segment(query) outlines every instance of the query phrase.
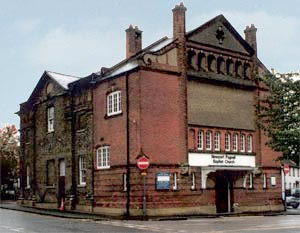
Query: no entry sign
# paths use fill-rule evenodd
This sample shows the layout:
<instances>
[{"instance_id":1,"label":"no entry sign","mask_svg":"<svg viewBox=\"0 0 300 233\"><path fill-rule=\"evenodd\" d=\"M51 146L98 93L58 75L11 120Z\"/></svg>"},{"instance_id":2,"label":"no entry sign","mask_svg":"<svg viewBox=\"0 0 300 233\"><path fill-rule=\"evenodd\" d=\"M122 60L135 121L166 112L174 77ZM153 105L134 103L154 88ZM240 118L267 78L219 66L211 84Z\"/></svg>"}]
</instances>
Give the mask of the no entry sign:
<instances>
[{"instance_id":1,"label":"no entry sign","mask_svg":"<svg viewBox=\"0 0 300 233\"><path fill-rule=\"evenodd\" d=\"M140 157L137 161L137 165L140 170L145 170L149 167L150 163L148 158L144 156Z\"/></svg>"},{"instance_id":2,"label":"no entry sign","mask_svg":"<svg viewBox=\"0 0 300 233\"><path fill-rule=\"evenodd\" d=\"M288 174L290 169L289 170L289 165L285 164L283 168L285 174Z\"/></svg>"}]
</instances>

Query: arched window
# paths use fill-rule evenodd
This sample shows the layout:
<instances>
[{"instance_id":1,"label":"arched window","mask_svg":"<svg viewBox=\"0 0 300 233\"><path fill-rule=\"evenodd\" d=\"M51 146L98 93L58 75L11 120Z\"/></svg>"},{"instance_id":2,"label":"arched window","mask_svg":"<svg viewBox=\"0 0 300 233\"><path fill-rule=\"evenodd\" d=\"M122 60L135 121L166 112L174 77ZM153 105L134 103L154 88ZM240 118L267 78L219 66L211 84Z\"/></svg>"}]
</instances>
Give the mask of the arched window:
<instances>
[{"instance_id":1,"label":"arched window","mask_svg":"<svg viewBox=\"0 0 300 233\"><path fill-rule=\"evenodd\" d=\"M210 151L212 148L212 132L210 131L206 131L206 146L205 147L207 151Z\"/></svg>"},{"instance_id":2,"label":"arched window","mask_svg":"<svg viewBox=\"0 0 300 233\"><path fill-rule=\"evenodd\" d=\"M217 62L217 72L221 74L225 74L226 73L225 64L223 57L218 57Z\"/></svg>"},{"instance_id":3,"label":"arched window","mask_svg":"<svg viewBox=\"0 0 300 233\"><path fill-rule=\"evenodd\" d=\"M206 71L206 58L205 54L201 53L199 53L198 56L198 70L205 71Z\"/></svg>"},{"instance_id":4,"label":"arched window","mask_svg":"<svg viewBox=\"0 0 300 233\"><path fill-rule=\"evenodd\" d=\"M225 136L225 151L230 151L231 149L231 134L230 133L226 133Z\"/></svg>"},{"instance_id":5,"label":"arched window","mask_svg":"<svg viewBox=\"0 0 300 233\"><path fill-rule=\"evenodd\" d=\"M233 151L236 152L238 151L238 135L236 132L233 136Z\"/></svg>"},{"instance_id":6,"label":"arched window","mask_svg":"<svg viewBox=\"0 0 300 233\"><path fill-rule=\"evenodd\" d=\"M234 73L234 67L233 60L232 59L228 59L226 62L226 64L227 74L232 76Z\"/></svg>"},{"instance_id":7,"label":"arched window","mask_svg":"<svg viewBox=\"0 0 300 233\"><path fill-rule=\"evenodd\" d=\"M243 72L242 63L239 61L237 61L235 65L236 72L236 76L238 77L242 77L243 76Z\"/></svg>"},{"instance_id":8,"label":"arched window","mask_svg":"<svg viewBox=\"0 0 300 233\"><path fill-rule=\"evenodd\" d=\"M203 132L201 129L198 133L197 142L197 149L199 150L203 150Z\"/></svg>"},{"instance_id":9,"label":"arched window","mask_svg":"<svg viewBox=\"0 0 300 233\"><path fill-rule=\"evenodd\" d=\"M253 150L253 140L252 135L248 135L247 138L247 152L251 153Z\"/></svg>"},{"instance_id":10,"label":"arched window","mask_svg":"<svg viewBox=\"0 0 300 233\"><path fill-rule=\"evenodd\" d=\"M250 64L246 63L245 62L244 69L244 77L245 79L250 80L251 76L251 69Z\"/></svg>"},{"instance_id":11,"label":"arched window","mask_svg":"<svg viewBox=\"0 0 300 233\"><path fill-rule=\"evenodd\" d=\"M187 54L187 63L189 67L194 67L191 65L193 65L193 61L192 63L193 60L193 56L194 57L196 53L195 52L193 49L190 49Z\"/></svg>"},{"instance_id":12,"label":"arched window","mask_svg":"<svg viewBox=\"0 0 300 233\"><path fill-rule=\"evenodd\" d=\"M215 132L214 137L214 150L216 151L220 151L220 132Z\"/></svg>"},{"instance_id":13,"label":"arched window","mask_svg":"<svg viewBox=\"0 0 300 233\"><path fill-rule=\"evenodd\" d=\"M246 135L242 134L240 136L240 150L241 152L245 152L245 136Z\"/></svg>"},{"instance_id":14,"label":"arched window","mask_svg":"<svg viewBox=\"0 0 300 233\"><path fill-rule=\"evenodd\" d=\"M216 60L214 56L213 55L209 55L208 58L208 70L212 72L216 72L217 68L216 70L217 67L216 66Z\"/></svg>"}]
</instances>

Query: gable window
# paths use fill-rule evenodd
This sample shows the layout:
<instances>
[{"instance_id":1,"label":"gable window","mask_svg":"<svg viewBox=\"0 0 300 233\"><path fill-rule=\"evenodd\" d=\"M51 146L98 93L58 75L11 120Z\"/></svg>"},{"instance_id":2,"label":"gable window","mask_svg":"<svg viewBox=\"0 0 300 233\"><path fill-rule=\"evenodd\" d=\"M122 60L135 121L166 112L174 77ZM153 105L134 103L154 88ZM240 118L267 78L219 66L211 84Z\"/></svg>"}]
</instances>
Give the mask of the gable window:
<instances>
[{"instance_id":1,"label":"gable window","mask_svg":"<svg viewBox=\"0 0 300 233\"><path fill-rule=\"evenodd\" d=\"M220 132L215 132L214 137L214 150L216 151L220 151Z\"/></svg>"},{"instance_id":2,"label":"gable window","mask_svg":"<svg viewBox=\"0 0 300 233\"><path fill-rule=\"evenodd\" d=\"M97 168L100 169L109 168L110 166L110 150L109 146L102 146L97 149Z\"/></svg>"},{"instance_id":3,"label":"gable window","mask_svg":"<svg viewBox=\"0 0 300 233\"><path fill-rule=\"evenodd\" d=\"M107 116L110 116L118 114L122 112L121 107L121 91L117 91L110 93L107 97Z\"/></svg>"},{"instance_id":4,"label":"gable window","mask_svg":"<svg viewBox=\"0 0 300 233\"><path fill-rule=\"evenodd\" d=\"M211 146L212 142L211 144L212 140L210 139L212 139L212 135L211 131L207 131L206 134L206 148L205 146L206 150L211 150L212 148L212 144Z\"/></svg>"},{"instance_id":5,"label":"gable window","mask_svg":"<svg viewBox=\"0 0 300 233\"><path fill-rule=\"evenodd\" d=\"M253 139L252 141L252 135L248 135L247 138L247 152L251 153L252 151L252 145L253 141L252 143Z\"/></svg>"},{"instance_id":6,"label":"gable window","mask_svg":"<svg viewBox=\"0 0 300 233\"><path fill-rule=\"evenodd\" d=\"M53 132L54 130L54 107L49 107L47 110L47 120L48 132Z\"/></svg>"},{"instance_id":7,"label":"gable window","mask_svg":"<svg viewBox=\"0 0 300 233\"><path fill-rule=\"evenodd\" d=\"M231 134L230 133L226 133L225 136L225 151L230 151L231 149L230 143L231 145L231 140L230 140L231 138Z\"/></svg>"},{"instance_id":8,"label":"gable window","mask_svg":"<svg viewBox=\"0 0 300 233\"><path fill-rule=\"evenodd\" d=\"M203 150L203 131L199 131L198 133L197 146L198 151L199 150Z\"/></svg>"},{"instance_id":9,"label":"gable window","mask_svg":"<svg viewBox=\"0 0 300 233\"><path fill-rule=\"evenodd\" d=\"M238 151L238 135L236 132L233 136L233 151L236 152Z\"/></svg>"},{"instance_id":10,"label":"gable window","mask_svg":"<svg viewBox=\"0 0 300 233\"><path fill-rule=\"evenodd\" d=\"M81 185L85 185L86 183L86 172L87 174L86 163L85 158L82 154L79 158L79 184Z\"/></svg>"},{"instance_id":11,"label":"gable window","mask_svg":"<svg viewBox=\"0 0 300 233\"><path fill-rule=\"evenodd\" d=\"M240 136L240 150L241 152L245 152L245 136L246 135L242 134Z\"/></svg>"}]
</instances>

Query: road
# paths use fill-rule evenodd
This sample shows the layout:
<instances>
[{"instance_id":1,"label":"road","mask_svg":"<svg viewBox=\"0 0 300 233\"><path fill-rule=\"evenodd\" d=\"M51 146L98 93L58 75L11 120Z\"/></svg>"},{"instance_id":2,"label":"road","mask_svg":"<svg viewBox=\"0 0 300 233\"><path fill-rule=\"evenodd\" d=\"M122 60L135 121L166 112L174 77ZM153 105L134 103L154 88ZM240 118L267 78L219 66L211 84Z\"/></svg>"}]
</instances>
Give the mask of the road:
<instances>
[{"instance_id":1,"label":"road","mask_svg":"<svg viewBox=\"0 0 300 233\"><path fill-rule=\"evenodd\" d=\"M192 233L196 232L207 233L289 233L300 233L300 215L278 216L259 216L237 217L209 218L198 218L186 220L170 221L119 221L115 220L109 221L103 221L79 220L62 218L33 214L10 210L0 209L0 232L4 233L86 233L90 232L101 233L113 232L114 233L127 233L131 232L148 233L158 232L169 233Z\"/></svg>"}]
</instances>

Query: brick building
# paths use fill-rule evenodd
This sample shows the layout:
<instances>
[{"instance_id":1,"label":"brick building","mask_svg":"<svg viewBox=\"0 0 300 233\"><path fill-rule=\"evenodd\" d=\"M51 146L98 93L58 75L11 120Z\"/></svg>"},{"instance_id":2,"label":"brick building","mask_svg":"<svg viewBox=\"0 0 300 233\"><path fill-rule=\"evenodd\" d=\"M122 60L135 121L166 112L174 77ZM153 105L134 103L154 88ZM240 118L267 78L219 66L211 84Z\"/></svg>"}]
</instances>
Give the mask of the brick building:
<instances>
[{"instance_id":1,"label":"brick building","mask_svg":"<svg viewBox=\"0 0 300 233\"><path fill-rule=\"evenodd\" d=\"M256 108L259 96L265 94L267 90L260 84L257 78L268 71L257 57L256 32L254 25L245 28L245 40L241 37L223 15L219 15L201 26L189 32L185 31L185 16L186 8L181 4L173 8L173 38L164 37L142 50L142 31L130 25L126 32L126 59L110 68L104 68L84 78L78 78L51 72L45 72L27 102L20 106L22 162L22 186L24 202L46 207L59 205L61 198L66 199L66 208L117 216L155 216L276 211L282 211L280 163L275 162L278 154L265 146L266 138L256 124ZM137 159L144 155L151 161L145 179L136 165ZM143 199L144 190L143 179L146 185L145 199Z\"/></svg>"}]
</instances>

